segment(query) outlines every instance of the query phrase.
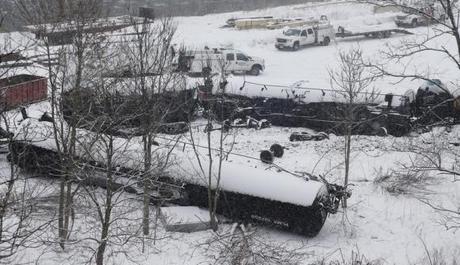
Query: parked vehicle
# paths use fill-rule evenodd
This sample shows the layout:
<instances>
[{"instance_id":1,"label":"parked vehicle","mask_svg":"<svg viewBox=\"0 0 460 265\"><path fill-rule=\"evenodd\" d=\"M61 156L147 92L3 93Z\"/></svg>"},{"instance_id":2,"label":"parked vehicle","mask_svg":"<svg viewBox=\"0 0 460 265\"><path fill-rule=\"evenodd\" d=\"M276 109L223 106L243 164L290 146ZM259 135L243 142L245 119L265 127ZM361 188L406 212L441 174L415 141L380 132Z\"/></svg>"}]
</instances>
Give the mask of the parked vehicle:
<instances>
[{"instance_id":1,"label":"parked vehicle","mask_svg":"<svg viewBox=\"0 0 460 265\"><path fill-rule=\"evenodd\" d=\"M446 19L446 15L442 7L438 5L430 5L426 6L420 6L408 7L403 9L404 14L396 16L395 21L396 25L402 27L415 27L419 26L432 24L440 21L444 21Z\"/></svg>"},{"instance_id":2,"label":"parked vehicle","mask_svg":"<svg viewBox=\"0 0 460 265\"><path fill-rule=\"evenodd\" d=\"M363 36L367 38L388 38L394 33L406 34L410 35L414 33L406 30L393 27L390 25L372 25L370 26L359 27L353 28L346 28L342 26L339 26L335 36L340 38L353 37Z\"/></svg>"},{"instance_id":3,"label":"parked vehicle","mask_svg":"<svg viewBox=\"0 0 460 265\"><path fill-rule=\"evenodd\" d=\"M307 25L298 28L294 28L283 31L283 35L276 38L275 48L280 49L289 49L294 51L298 50L301 46L312 45L322 45L327 46L333 40L335 36L333 26L329 22L325 16L322 16L320 20L314 20L310 21Z\"/></svg>"},{"instance_id":4,"label":"parked vehicle","mask_svg":"<svg viewBox=\"0 0 460 265\"><path fill-rule=\"evenodd\" d=\"M173 64L175 64L178 70L188 72L191 74L202 74L208 72L213 72L237 73L248 74L258 76L260 72L265 70L265 61L261 58L249 56L239 50L220 48L221 49L213 48L215 49L193 50L180 52Z\"/></svg>"}]
</instances>

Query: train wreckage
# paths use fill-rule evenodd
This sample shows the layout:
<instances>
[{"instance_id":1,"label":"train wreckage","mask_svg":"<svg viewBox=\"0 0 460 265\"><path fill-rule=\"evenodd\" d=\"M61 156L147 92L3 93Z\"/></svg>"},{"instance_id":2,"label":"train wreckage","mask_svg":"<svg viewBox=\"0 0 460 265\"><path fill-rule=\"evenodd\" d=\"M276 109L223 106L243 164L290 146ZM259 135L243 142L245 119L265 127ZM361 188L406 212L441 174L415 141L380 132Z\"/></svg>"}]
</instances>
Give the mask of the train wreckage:
<instances>
[{"instance_id":1,"label":"train wreckage","mask_svg":"<svg viewBox=\"0 0 460 265\"><path fill-rule=\"evenodd\" d=\"M371 93L358 93L354 104L348 104L346 96L335 90L325 89L309 88L304 81L297 82L289 87L247 82L237 89L226 89L226 82L220 85L221 90L211 89L212 86L201 86L198 94L202 105L213 113L215 118L222 121L246 119L250 117L257 120L266 120L275 126L298 127L309 128L327 133L344 134L347 125L351 125L353 134L372 135L384 135L403 136L415 129L439 125L448 125L460 122L460 95L459 90L452 92L438 79L424 81L417 91L409 90L403 95Z\"/></svg>"},{"instance_id":2,"label":"train wreckage","mask_svg":"<svg viewBox=\"0 0 460 265\"><path fill-rule=\"evenodd\" d=\"M157 166L161 169L154 183L155 189L150 196L153 203L167 203L208 207L208 188L219 189L222 193L219 199L217 212L234 220L246 222L259 222L275 225L308 236L315 236L321 229L329 213L336 213L342 199L351 195L347 188L329 183L321 178L280 170L270 164L273 155L280 156L278 148L274 148L252 166L231 152L227 155L236 157L223 161L220 183L215 178L211 178L211 183L207 180L204 168L209 167L206 155L200 154L190 141L185 140L180 143L160 142L154 147L157 157L167 157L170 162ZM206 80L198 86L197 94L188 89L181 91L170 91L158 98L169 99L166 106L173 106L174 111L165 121L189 123L198 102L208 115L212 115L224 125L219 129L230 128L237 120L246 119L249 125L253 120L259 130L269 123L280 126L305 127L336 134L343 134L346 104L334 91L305 88L303 82L298 82L288 89L246 82L236 91L225 88L227 83L213 84L213 80ZM428 80L416 92L403 95L374 95L371 102L369 94L362 94L361 103L353 104L353 133L364 134L376 134L401 136L409 132L416 126L432 125L440 122L455 123L459 121L460 105L459 97L452 94L439 80ZM24 130L19 128L12 144L10 159L21 167L49 177L60 171L59 159L49 117L41 121L29 120L21 124L34 125ZM108 186L141 195L143 191L139 178L143 175L138 163L141 159L142 144L120 134L119 131L104 130L102 134L111 134L116 144L130 147L116 156L121 160L115 167L116 182ZM96 106L102 102L91 100L93 94L85 92L77 103L69 103L63 117L68 123L76 127L81 139L96 138L90 129L99 126L84 126L98 121L92 118L103 115L106 109ZM102 155L88 154L88 148L77 147L77 156L71 159L79 162L80 168L103 171L107 169ZM88 109L80 103L89 103L93 112L85 122L71 120L78 106ZM90 178L76 177L74 181L107 188L107 180L98 178L96 173ZM127 125L135 127L139 125L138 115ZM135 106L139 99L134 97L127 106ZM319 134L313 139L318 140L327 138L327 134ZM300 134L291 140L298 140L309 138ZM213 152L214 159L219 160L219 153ZM91 148L97 148L97 141L91 144ZM116 101L126 102L119 97ZM71 92L65 96L74 97ZM182 104L188 107L181 109Z\"/></svg>"},{"instance_id":3,"label":"train wreckage","mask_svg":"<svg viewBox=\"0 0 460 265\"><path fill-rule=\"evenodd\" d=\"M231 162L223 161L221 176L218 184L214 175L210 184L203 170L209 166L204 154L197 154L195 148L189 144L179 146L161 142L153 152L160 157L167 158L168 164L165 160L157 161L158 167L164 169L157 175L155 188L150 195L152 202L168 203L208 207L208 187L215 189L219 187L221 194L218 205L217 212L234 220L269 224L308 236L315 236L321 229L329 213L336 213L342 198L351 196L345 187L325 182L312 176L302 176L270 168L261 162L253 166L249 166L230 152ZM93 152L89 153L88 149L101 147L94 132L82 129L77 129L78 138L88 140L90 145L83 147L81 142L76 148L78 156L72 158L82 170L91 170L89 174L75 177L71 181L125 190L132 193L142 194L143 190L136 178L142 177L142 172L137 170L142 148L141 142L131 142L124 138L115 138L113 150L118 150L122 145L124 152L115 154L117 164L110 167L104 164L104 154ZM21 124L27 124L27 128L19 128L11 145L10 160L22 168L46 176L59 176L61 166L53 135L52 123L27 119ZM111 167L115 176L113 183L107 184L107 179L97 180L97 171L104 172ZM169 194L169 198L165 199L165 194Z\"/></svg>"}]
</instances>

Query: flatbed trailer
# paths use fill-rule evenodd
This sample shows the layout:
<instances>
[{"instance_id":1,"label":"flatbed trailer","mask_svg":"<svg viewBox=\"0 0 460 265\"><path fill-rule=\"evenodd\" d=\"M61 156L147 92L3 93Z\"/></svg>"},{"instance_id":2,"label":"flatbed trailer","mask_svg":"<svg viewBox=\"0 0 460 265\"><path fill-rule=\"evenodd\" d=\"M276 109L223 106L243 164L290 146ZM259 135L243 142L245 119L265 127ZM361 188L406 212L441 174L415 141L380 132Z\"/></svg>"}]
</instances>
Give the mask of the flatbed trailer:
<instances>
[{"instance_id":1,"label":"flatbed trailer","mask_svg":"<svg viewBox=\"0 0 460 265\"><path fill-rule=\"evenodd\" d=\"M412 35L413 33L407 30L402 29L398 28L391 28L373 27L369 27L361 29L355 30L348 30L341 26L339 26L335 36L338 37L342 38L351 37L363 36L369 38L387 38L391 36L391 34L396 33L403 34Z\"/></svg>"}]
</instances>

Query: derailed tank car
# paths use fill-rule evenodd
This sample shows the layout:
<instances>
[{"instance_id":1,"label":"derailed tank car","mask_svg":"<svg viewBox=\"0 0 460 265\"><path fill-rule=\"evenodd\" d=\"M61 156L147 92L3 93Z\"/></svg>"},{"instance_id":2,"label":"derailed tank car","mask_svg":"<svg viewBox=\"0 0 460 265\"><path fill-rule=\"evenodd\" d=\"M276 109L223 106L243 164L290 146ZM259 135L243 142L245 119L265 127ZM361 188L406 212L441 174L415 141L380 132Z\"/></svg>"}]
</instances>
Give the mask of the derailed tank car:
<instances>
[{"instance_id":1,"label":"derailed tank car","mask_svg":"<svg viewBox=\"0 0 460 265\"><path fill-rule=\"evenodd\" d=\"M376 95L361 93L354 104L348 104L345 98L336 91L326 89L308 88L302 81L294 84L290 88L245 82L239 89L226 89L224 93L209 94L210 89L201 87L202 92L199 94L202 105L213 113L218 120L242 118L249 116L256 119L265 119L278 126L295 127L305 127L330 133L343 134L346 128L347 122L352 124L353 134L365 134L372 135L383 134L402 135L410 131L410 111L404 106L405 98L400 96L388 96L381 94ZM349 109L353 110L352 115L348 114Z\"/></svg>"},{"instance_id":2,"label":"derailed tank car","mask_svg":"<svg viewBox=\"0 0 460 265\"><path fill-rule=\"evenodd\" d=\"M460 110L460 98L455 96L438 80L431 80L423 84L416 93L412 92L405 95L401 95L370 93L358 93L355 103L349 104L344 96L339 92L329 89L308 88L303 81L295 83L290 87L276 86L246 82L238 89L225 87L226 83L220 85L220 90L213 90L208 87L200 87L199 95L201 103L206 109L210 109L217 120L230 120L243 118L249 116L256 119L265 119L278 126L295 127L304 127L335 134L344 134L347 125L352 124L352 134L371 135L387 135L402 136L411 131L414 126L428 126L447 119L458 122ZM352 114L348 114L351 108Z\"/></svg>"},{"instance_id":3,"label":"derailed tank car","mask_svg":"<svg viewBox=\"0 0 460 265\"><path fill-rule=\"evenodd\" d=\"M329 213L335 213L339 205L341 197L349 195L345 188L335 185L331 185L317 180L267 168L260 162L254 167L248 166L246 160L238 161L238 157L232 157L231 162L223 161L219 188L222 192L217 211L222 214L234 220L272 224L308 236L315 236L321 229ZM204 207L208 205L208 188L217 189L215 177L209 184L203 172L203 168L208 168L207 160L203 159L199 163L196 157L196 151L190 146L169 146L160 144L155 151L157 156L163 152L169 154L170 163L167 167L162 178L163 182L169 182L176 187L184 187L175 194L181 194L181 198L177 198L178 202ZM48 176L59 170L55 145L50 134L43 131L52 132L50 123L30 121L27 133L22 133L20 128L12 145L11 160L23 168ZM126 157L123 157L123 164L112 167L119 169L113 174L118 174L122 177L139 163L138 158L134 154L142 152L141 144L130 143ZM103 157L90 156L93 160L86 160L88 149L76 147L79 153L75 160L84 165L88 164L92 166L98 165L105 169ZM80 128L77 133L83 135L93 134L89 131ZM126 144L127 139L117 138L116 144ZM137 192L134 187L127 187L126 191ZM74 181L82 181L75 178Z\"/></svg>"}]
</instances>

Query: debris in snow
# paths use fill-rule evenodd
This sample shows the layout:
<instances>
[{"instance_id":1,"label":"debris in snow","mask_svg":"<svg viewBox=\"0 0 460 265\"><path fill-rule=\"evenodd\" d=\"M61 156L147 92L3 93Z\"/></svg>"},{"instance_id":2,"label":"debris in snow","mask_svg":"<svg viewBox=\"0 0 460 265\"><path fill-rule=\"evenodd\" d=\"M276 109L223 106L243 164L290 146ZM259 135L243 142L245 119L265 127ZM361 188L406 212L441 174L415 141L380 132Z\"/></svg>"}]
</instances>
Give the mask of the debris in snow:
<instances>
[{"instance_id":1,"label":"debris in snow","mask_svg":"<svg viewBox=\"0 0 460 265\"><path fill-rule=\"evenodd\" d=\"M206 230L210 228L210 220L208 211L197 207L189 206L182 207L176 206L178 207L161 207L160 209L161 217L160 217L167 231L182 232L188 233Z\"/></svg>"},{"instance_id":2,"label":"debris in snow","mask_svg":"<svg viewBox=\"0 0 460 265\"><path fill-rule=\"evenodd\" d=\"M316 141L320 141L325 139L329 139L329 137L327 133L321 132L316 134L307 132L295 132L290 135L289 139L291 142L298 141L312 141L310 140Z\"/></svg>"}]
</instances>

